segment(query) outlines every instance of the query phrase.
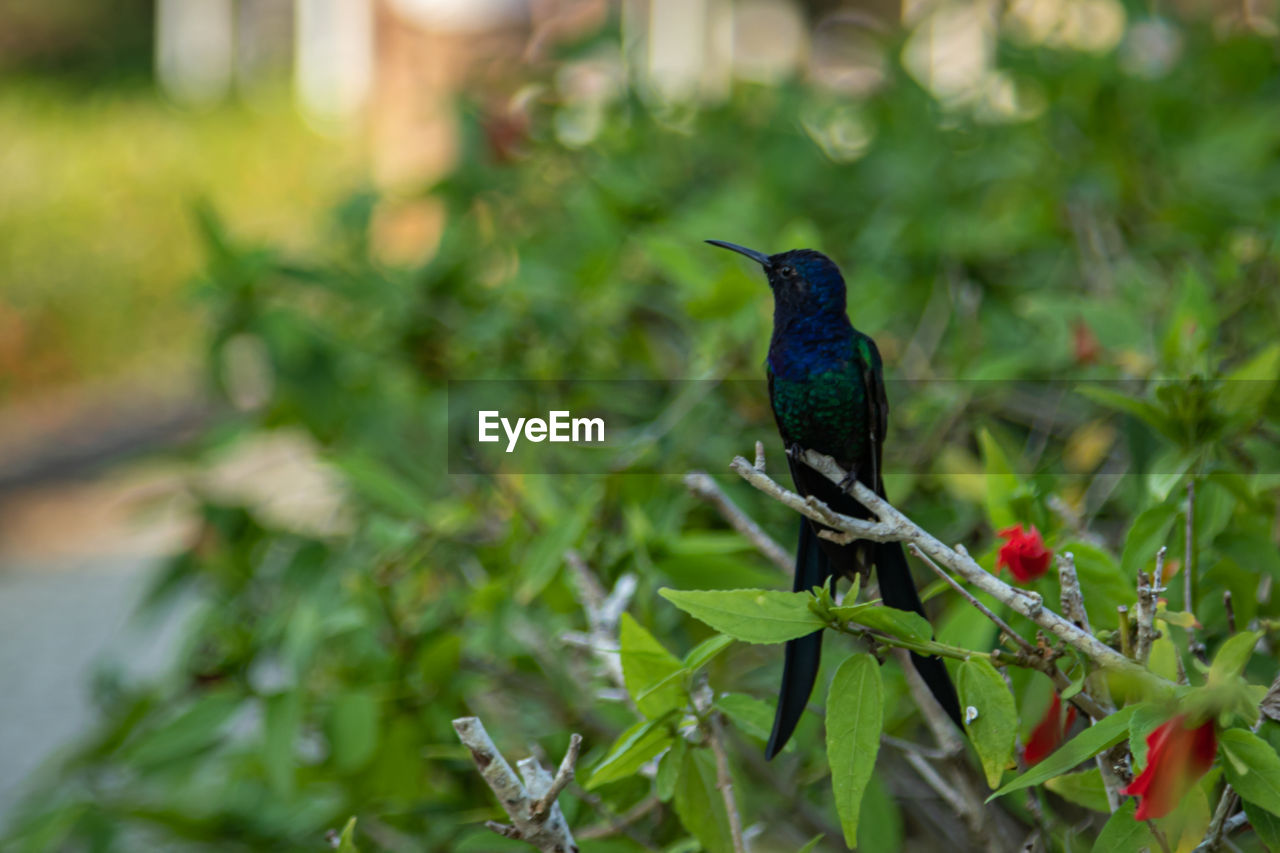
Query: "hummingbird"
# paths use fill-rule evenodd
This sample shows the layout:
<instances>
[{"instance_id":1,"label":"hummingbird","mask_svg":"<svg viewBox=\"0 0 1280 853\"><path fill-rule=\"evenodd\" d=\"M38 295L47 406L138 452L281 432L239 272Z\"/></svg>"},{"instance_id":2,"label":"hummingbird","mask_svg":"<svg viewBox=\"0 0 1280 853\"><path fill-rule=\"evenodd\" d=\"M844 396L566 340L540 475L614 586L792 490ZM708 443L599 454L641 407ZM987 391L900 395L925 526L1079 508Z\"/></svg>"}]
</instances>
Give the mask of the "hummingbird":
<instances>
[{"instance_id":1,"label":"hummingbird","mask_svg":"<svg viewBox=\"0 0 1280 853\"><path fill-rule=\"evenodd\" d=\"M887 500L880 466L889 417L881 356L872 338L852 327L846 310L846 284L838 266L824 254L807 248L770 255L732 243L708 239L709 243L746 256L762 266L774 296L774 323L766 365L770 401L780 435L787 448L790 472L798 493L820 499L837 512L856 518L869 518L872 514L841 487L798 460L796 450L809 449L831 456L856 479ZM883 601L888 606L925 615L901 543L860 540L841 545L818 536L824 525L801 517L792 590L805 591L825 585L830 578L865 576L875 567ZM786 643L782 683L772 732L765 750L769 760L785 746L804 712L819 670L822 630ZM957 725L963 725L957 693L941 659L912 654L913 664L936 699Z\"/></svg>"}]
</instances>

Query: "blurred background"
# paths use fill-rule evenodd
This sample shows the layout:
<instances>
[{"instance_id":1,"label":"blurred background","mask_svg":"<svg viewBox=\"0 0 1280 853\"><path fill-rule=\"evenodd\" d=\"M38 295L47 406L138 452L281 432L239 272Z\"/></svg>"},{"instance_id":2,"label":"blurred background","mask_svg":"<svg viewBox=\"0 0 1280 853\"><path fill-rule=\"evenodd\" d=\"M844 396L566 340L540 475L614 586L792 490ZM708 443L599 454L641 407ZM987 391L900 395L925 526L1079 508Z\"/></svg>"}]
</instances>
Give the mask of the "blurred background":
<instances>
[{"instance_id":1,"label":"blurred background","mask_svg":"<svg viewBox=\"0 0 1280 853\"><path fill-rule=\"evenodd\" d=\"M455 378L758 379L772 306L753 273L699 241L718 237L773 251L804 244L827 250L849 273L853 322L874 335L896 380L1117 379L1210 378L1243 363L1273 378L1280 199L1280 86L1271 0L1124 2L1117 0L622 0L8 0L0 9L0 684L0 820L19 849L320 849L325 831L360 813L377 849L508 849L481 828L490 803L454 746L448 719L478 709L500 742L557 754L574 725L600 751L630 722L623 704L601 708L587 660L558 660L553 640L583 622L560 558L577 546L606 581L639 570L638 616L671 646L697 641L697 629L654 604L656 587L786 585L667 476L445 477L445 383ZM1083 410L1040 415L1034 395L989 401L947 384L894 406L903 474L893 491L939 536L982 544L1012 511L1093 555L1098 622L1113 621L1125 529L1140 512L1173 526L1179 476L1216 464L1198 449L1215 440L1249 489L1220 488L1204 548L1249 510L1247 536L1220 543L1206 590L1236 589L1239 613L1276 568L1270 497L1278 462L1270 389L1221 416L1195 388L1166 404L1179 428L1116 426ZM765 401L744 390L724 413L680 428L725 462L771 432ZM885 775L877 850L963 831L899 813L914 791ZM664 428L636 436L627 459L667 473L685 464ZM987 482L996 446L1025 461L1025 479L994 498ZM789 518L748 494L737 496L789 543ZM641 796L631 779L605 791L606 807L622 813ZM795 849L812 831L768 830L758 849ZM660 808L652 837L673 844L683 832ZM744 649L734 672L776 665L762 650ZM769 699L769 669L734 688ZM622 834L583 849L645 849ZM953 642L983 630L956 612ZM501 688L521 684L523 706Z\"/></svg>"}]
</instances>

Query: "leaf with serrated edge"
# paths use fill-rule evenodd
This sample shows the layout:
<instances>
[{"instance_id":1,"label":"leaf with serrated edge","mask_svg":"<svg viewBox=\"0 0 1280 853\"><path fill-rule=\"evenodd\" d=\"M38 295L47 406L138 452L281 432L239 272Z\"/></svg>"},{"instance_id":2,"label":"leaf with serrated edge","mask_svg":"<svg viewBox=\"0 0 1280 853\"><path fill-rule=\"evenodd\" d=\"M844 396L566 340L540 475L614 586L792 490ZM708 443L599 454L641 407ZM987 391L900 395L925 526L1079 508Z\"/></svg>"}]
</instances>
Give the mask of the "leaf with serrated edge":
<instances>
[{"instance_id":1,"label":"leaf with serrated edge","mask_svg":"<svg viewBox=\"0 0 1280 853\"><path fill-rule=\"evenodd\" d=\"M759 589L686 591L662 588L659 594L690 615L709 625L721 633L747 643L766 644L780 643L823 629L824 623L809 609L810 593L793 593Z\"/></svg>"},{"instance_id":2,"label":"leaf with serrated edge","mask_svg":"<svg viewBox=\"0 0 1280 853\"><path fill-rule=\"evenodd\" d=\"M826 726L826 746L836 807L847 846L852 849L856 846L859 815L864 792L874 769L883 723L883 693L878 663L869 653L858 653L847 658L836 671L828 694Z\"/></svg>"},{"instance_id":3,"label":"leaf with serrated edge","mask_svg":"<svg viewBox=\"0 0 1280 853\"><path fill-rule=\"evenodd\" d=\"M855 604L833 608L832 615L843 621L848 621L895 637L914 642L929 642L932 638L932 629L928 621L919 614L879 605L867 604Z\"/></svg>"}]
</instances>

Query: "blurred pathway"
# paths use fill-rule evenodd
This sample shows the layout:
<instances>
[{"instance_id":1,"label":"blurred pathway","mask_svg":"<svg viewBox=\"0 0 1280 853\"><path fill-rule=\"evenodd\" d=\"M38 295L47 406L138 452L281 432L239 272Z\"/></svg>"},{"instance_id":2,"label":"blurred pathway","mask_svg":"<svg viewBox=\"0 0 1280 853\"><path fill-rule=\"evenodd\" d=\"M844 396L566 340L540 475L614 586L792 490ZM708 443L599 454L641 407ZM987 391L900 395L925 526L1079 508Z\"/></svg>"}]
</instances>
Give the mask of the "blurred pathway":
<instances>
[{"instance_id":1,"label":"blurred pathway","mask_svg":"<svg viewBox=\"0 0 1280 853\"><path fill-rule=\"evenodd\" d=\"M246 501L264 517L290 527L333 530L341 515L336 490L307 443L295 435L275 434L243 442L205 471L174 461L136 461L84 479L45 481L0 491L0 830L32 781L31 774L89 729L96 719L91 700L91 676L104 664L130 679L159 675L175 657L183 623L198 603L194 595L152 620L138 618L137 607L166 556L178 552L194 533L192 487L227 500Z\"/></svg>"}]
</instances>

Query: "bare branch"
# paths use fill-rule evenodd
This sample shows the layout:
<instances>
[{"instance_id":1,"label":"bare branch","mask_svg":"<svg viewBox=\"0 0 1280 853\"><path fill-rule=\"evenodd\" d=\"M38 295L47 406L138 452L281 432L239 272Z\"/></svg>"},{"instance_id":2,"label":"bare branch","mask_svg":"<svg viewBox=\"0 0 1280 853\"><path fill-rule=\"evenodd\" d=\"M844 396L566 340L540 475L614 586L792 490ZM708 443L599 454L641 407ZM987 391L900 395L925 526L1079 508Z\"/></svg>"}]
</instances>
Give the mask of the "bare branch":
<instances>
[{"instance_id":1,"label":"bare branch","mask_svg":"<svg viewBox=\"0 0 1280 853\"><path fill-rule=\"evenodd\" d=\"M453 720L453 725L462 743L467 746L479 771L512 821L511 825L488 821L486 826L505 837L524 841L547 853L577 853L578 848L555 798L573 776L573 765L582 740L578 734L572 735L569 750L555 779L531 757L518 763L523 782L517 776L490 738L477 717L464 717ZM567 777L562 785L555 787L562 777Z\"/></svg>"},{"instance_id":2,"label":"bare branch","mask_svg":"<svg viewBox=\"0 0 1280 853\"><path fill-rule=\"evenodd\" d=\"M736 804L727 752L724 744L725 736L723 725L718 711L713 707L714 695L703 673L691 697L695 708L702 720L699 727L707 738L715 759L717 780L716 785L721 794L727 817L734 853L746 853L741 817Z\"/></svg>"},{"instance_id":3,"label":"bare branch","mask_svg":"<svg viewBox=\"0 0 1280 853\"><path fill-rule=\"evenodd\" d=\"M897 660L906 680L907 686L929 729L939 750L947 757L960 754L964 749L964 742L960 737L953 722L939 703L912 664L908 652L903 649L897 648L892 651Z\"/></svg>"},{"instance_id":4,"label":"bare branch","mask_svg":"<svg viewBox=\"0 0 1280 853\"><path fill-rule=\"evenodd\" d=\"M684 484L692 494L714 506L728 523L754 545L756 549L782 571L790 575L794 569L792 557L753 520L742 511L708 474L702 471L694 471L685 475Z\"/></svg>"},{"instance_id":5,"label":"bare branch","mask_svg":"<svg viewBox=\"0 0 1280 853\"><path fill-rule=\"evenodd\" d=\"M579 756L582 738L579 734L573 733L570 738L570 743L550 787L532 806L532 815L535 820L545 821L547 814L559 795L574 778L574 769Z\"/></svg>"},{"instance_id":6,"label":"bare branch","mask_svg":"<svg viewBox=\"0 0 1280 853\"><path fill-rule=\"evenodd\" d=\"M1227 820L1238 801L1238 797L1230 785L1226 785L1221 796L1203 840L1195 849L1194 853L1212 853L1220 848L1227 835Z\"/></svg>"},{"instance_id":7,"label":"bare branch","mask_svg":"<svg viewBox=\"0 0 1280 853\"><path fill-rule=\"evenodd\" d=\"M978 589L990 595L1039 625L1052 635L1076 648L1102 666L1150 678L1155 684L1163 681L1053 611L1046 609L1038 595L1016 589L985 570L965 553L947 547L861 483L854 480L850 485L851 495L875 515L878 521L870 522L850 518L834 512L822 502L804 498L783 488L753 467L748 461L738 456L731 464L732 469L753 485L788 506L837 530L852 533L859 539L909 542ZM836 484L843 483L848 475L831 458L812 451L804 451L800 459Z\"/></svg>"},{"instance_id":8,"label":"bare branch","mask_svg":"<svg viewBox=\"0 0 1280 853\"><path fill-rule=\"evenodd\" d=\"M1075 567L1074 556L1071 552L1064 552L1058 561L1060 584L1060 605L1063 615L1080 629L1091 633L1091 627Z\"/></svg>"},{"instance_id":9,"label":"bare branch","mask_svg":"<svg viewBox=\"0 0 1280 853\"><path fill-rule=\"evenodd\" d=\"M1034 654L1038 653L1036 647L1020 635L1000 617L981 602L935 562L920 550L915 544L911 543L907 547L911 553L920 559L945 581L970 604L996 625L1005 636L1029 653Z\"/></svg>"},{"instance_id":10,"label":"bare branch","mask_svg":"<svg viewBox=\"0 0 1280 853\"><path fill-rule=\"evenodd\" d=\"M653 850L642 838L630 832L631 825L657 809L662 803L654 794L642 800L621 815L616 815L607 809L602 801L590 803L600 809L606 818L603 823L580 830L576 836L582 840L594 840L621 833L627 834L632 840L642 844L648 849ZM589 795L588 802L594 797Z\"/></svg>"},{"instance_id":11,"label":"bare branch","mask_svg":"<svg viewBox=\"0 0 1280 853\"><path fill-rule=\"evenodd\" d=\"M1154 625L1159 595L1163 590L1162 584L1164 562L1167 549L1162 546L1156 554L1154 575L1150 578L1140 569L1137 576L1136 633L1134 656L1138 663L1146 665L1150 655L1152 645L1159 634Z\"/></svg>"},{"instance_id":12,"label":"bare branch","mask_svg":"<svg viewBox=\"0 0 1280 853\"><path fill-rule=\"evenodd\" d=\"M566 632L560 639L566 644L588 649L594 654L610 681L619 686L625 686L619 654L618 630L621 615L626 609L637 587L637 577L632 573L625 573L619 577L612 591L606 594L595 574L577 551L570 549L564 556L576 595L586 615L590 632L585 635L579 632Z\"/></svg>"}]
</instances>

